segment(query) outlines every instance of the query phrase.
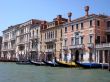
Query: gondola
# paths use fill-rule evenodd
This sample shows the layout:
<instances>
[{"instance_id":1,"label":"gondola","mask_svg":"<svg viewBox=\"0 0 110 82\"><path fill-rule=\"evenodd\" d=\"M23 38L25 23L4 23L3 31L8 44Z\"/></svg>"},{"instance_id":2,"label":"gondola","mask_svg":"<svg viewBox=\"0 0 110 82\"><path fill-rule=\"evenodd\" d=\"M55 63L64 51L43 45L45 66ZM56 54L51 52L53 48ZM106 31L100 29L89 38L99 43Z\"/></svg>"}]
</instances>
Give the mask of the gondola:
<instances>
[{"instance_id":1,"label":"gondola","mask_svg":"<svg viewBox=\"0 0 110 82\"><path fill-rule=\"evenodd\" d=\"M101 68L103 66L100 64L92 62L88 63L75 62L77 64L81 67L86 68Z\"/></svg>"},{"instance_id":2,"label":"gondola","mask_svg":"<svg viewBox=\"0 0 110 82\"><path fill-rule=\"evenodd\" d=\"M41 61L37 62L30 60L30 63L37 66L45 66L45 63Z\"/></svg>"},{"instance_id":3,"label":"gondola","mask_svg":"<svg viewBox=\"0 0 110 82\"><path fill-rule=\"evenodd\" d=\"M28 61L16 61L16 64L23 65L30 65L32 64Z\"/></svg>"},{"instance_id":4,"label":"gondola","mask_svg":"<svg viewBox=\"0 0 110 82\"><path fill-rule=\"evenodd\" d=\"M64 67L77 67L77 64L74 62L68 62L55 60L55 62L59 64L59 66Z\"/></svg>"},{"instance_id":5,"label":"gondola","mask_svg":"<svg viewBox=\"0 0 110 82\"><path fill-rule=\"evenodd\" d=\"M48 66L56 67L59 66L56 62L48 61L43 60L44 63Z\"/></svg>"}]
</instances>

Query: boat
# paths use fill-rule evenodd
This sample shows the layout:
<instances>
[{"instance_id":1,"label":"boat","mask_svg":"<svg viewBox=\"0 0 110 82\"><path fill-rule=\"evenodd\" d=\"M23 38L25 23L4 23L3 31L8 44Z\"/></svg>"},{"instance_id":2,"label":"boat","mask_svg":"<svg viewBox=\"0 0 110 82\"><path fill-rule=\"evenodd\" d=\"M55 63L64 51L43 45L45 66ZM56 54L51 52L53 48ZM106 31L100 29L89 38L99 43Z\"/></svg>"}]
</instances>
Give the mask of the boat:
<instances>
[{"instance_id":1,"label":"boat","mask_svg":"<svg viewBox=\"0 0 110 82\"><path fill-rule=\"evenodd\" d=\"M56 60L54 61L60 65L58 66L65 67L77 67L77 64L75 62L71 62L61 61Z\"/></svg>"},{"instance_id":2,"label":"boat","mask_svg":"<svg viewBox=\"0 0 110 82\"><path fill-rule=\"evenodd\" d=\"M59 66L56 62L48 61L43 60L44 63L49 66L55 67Z\"/></svg>"},{"instance_id":3,"label":"boat","mask_svg":"<svg viewBox=\"0 0 110 82\"><path fill-rule=\"evenodd\" d=\"M17 61L16 64L23 65L30 65L32 64L28 61Z\"/></svg>"},{"instance_id":4,"label":"boat","mask_svg":"<svg viewBox=\"0 0 110 82\"><path fill-rule=\"evenodd\" d=\"M37 62L30 60L30 63L37 66L44 66L45 64L45 63L41 61Z\"/></svg>"},{"instance_id":5,"label":"boat","mask_svg":"<svg viewBox=\"0 0 110 82\"><path fill-rule=\"evenodd\" d=\"M79 62L74 62L77 64L81 67L86 68L101 68L102 66L102 65L94 62L90 62L86 63L82 62L83 63Z\"/></svg>"}]
</instances>

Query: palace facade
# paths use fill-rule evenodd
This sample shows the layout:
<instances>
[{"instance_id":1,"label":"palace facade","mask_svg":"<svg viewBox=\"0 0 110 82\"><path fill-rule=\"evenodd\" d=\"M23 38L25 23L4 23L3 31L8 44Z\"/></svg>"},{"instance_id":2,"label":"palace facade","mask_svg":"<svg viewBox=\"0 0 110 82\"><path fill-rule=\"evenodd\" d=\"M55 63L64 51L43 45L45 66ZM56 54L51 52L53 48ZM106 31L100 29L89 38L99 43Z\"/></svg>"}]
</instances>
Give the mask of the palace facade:
<instances>
[{"instance_id":1,"label":"palace facade","mask_svg":"<svg viewBox=\"0 0 110 82\"><path fill-rule=\"evenodd\" d=\"M3 32L2 51L2 57L8 59L15 59L17 58L18 60L23 59L21 60L26 60L30 59L39 61L43 59L50 61L55 57L60 60L65 60L69 61L72 60L74 61L89 62L108 63L108 59L110 52L110 18L109 16L98 14L100 15L93 14L89 14L89 6L86 6L85 9L85 16L72 20L71 18L72 14L70 11L68 14L68 18L65 18L61 16L63 15L59 15L50 22L46 21L37 20L33 19L28 21L24 23L9 27L5 30Z\"/></svg>"}]
</instances>

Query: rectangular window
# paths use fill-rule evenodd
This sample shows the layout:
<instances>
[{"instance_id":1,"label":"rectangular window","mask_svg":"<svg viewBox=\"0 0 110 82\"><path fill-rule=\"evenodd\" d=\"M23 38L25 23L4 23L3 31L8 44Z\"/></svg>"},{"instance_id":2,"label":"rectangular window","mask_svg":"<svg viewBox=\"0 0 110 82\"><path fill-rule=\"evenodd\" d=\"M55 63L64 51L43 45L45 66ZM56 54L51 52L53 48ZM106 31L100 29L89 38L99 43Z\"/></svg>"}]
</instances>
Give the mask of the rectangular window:
<instances>
[{"instance_id":1,"label":"rectangular window","mask_svg":"<svg viewBox=\"0 0 110 82\"><path fill-rule=\"evenodd\" d=\"M71 26L73 32L74 29L74 25Z\"/></svg>"},{"instance_id":2,"label":"rectangular window","mask_svg":"<svg viewBox=\"0 0 110 82\"><path fill-rule=\"evenodd\" d=\"M92 43L93 36L90 35L90 43Z\"/></svg>"},{"instance_id":3,"label":"rectangular window","mask_svg":"<svg viewBox=\"0 0 110 82\"><path fill-rule=\"evenodd\" d=\"M81 37L81 44L83 44L83 37Z\"/></svg>"},{"instance_id":4,"label":"rectangular window","mask_svg":"<svg viewBox=\"0 0 110 82\"><path fill-rule=\"evenodd\" d=\"M46 32L45 34L45 40L46 38Z\"/></svg>"},{"instance_id":5,"label":"rectangular window","mask_svg":"<svg viewBox=\"0 0 110 82\"><path fill-rule=\"evenodd\" d=\"M110 29L110 21L107 21L107 27L109 27Z\"/></svg>"},{"instance_id":6,"label":"rectangular window","mask_svg":"<svg viewBox=\"0 0 110 82\"><path fill-rule=\"evenodd\" d=\"M79 38L75 38L75 45L78 45L79 43Z\"/></svg>"},{"instance_id":7,"label":"rectangular window","mask_svg":"<svg viewBox=\"0 0 110 82\"><path fill-rule=\"evenodd\" d=\"M97 26L100 26L100 21L98 19L97 24Z\"/></svg>"},{"instance_id":8,"label":"rectangular window","mask_svg":"<svg viewBox=\"0 0 110 82\"><path fill-rule=\"evenodd\" d=\"M90 20L90 28L92 25L92 20Z\"/></svg>"},{"instance_id":9,"label":"rectangular window","mask_svg":"<svg viewBox=\"0 0 110 82\"><path fill-rule=\"evenodd\" d=\"M62 36L62 28L61 30L61 38Z\"/></svg>"},{"instance_id":10,"label":"rectangular window","mask_svg":"<svg viewBox=\"0 0 110 82\"><path fill-rule=\"evenodd\" d=\"M74 43L73 40L74 42L73 36L71 39L71 45L75 44Z\"/></svg>"},{"instance_id":11,"label":"rectangular window","mask_svg":"<svg viewBox=\"0 0 110 82\"><path fill-rule=\"evenodd\" d=\"M63 40L65 41L65 45L64 43L65 47L67 44L67 39Z\"/></svg>"},{"instance_id":12,"label":"rectangular window","mask_svg":"<svg viewBox=\"0 0 110 82\"><path fill-rule=\"evenodd\" d=\"M76 24L76 30L78 30L78 24Z\"/></svg>"},{"instance_id":13,"label":"rectangular window","mask_svg":"<svg viewBox=\"0 0 110 82\"><path fill-rule=\"evenodd\" d=\"M81 23L81 29L83 29L83 23Z\"/></svg>"},{"instance_id":14,"label":"rectangular window","mask_svg":"<svg viewBox=\"0 0 110 82\"><path fill-rule=\"evenodd\" d=\"M67 33L67 27L65 27L65 33Z\"/></svg>"}]
</instances>

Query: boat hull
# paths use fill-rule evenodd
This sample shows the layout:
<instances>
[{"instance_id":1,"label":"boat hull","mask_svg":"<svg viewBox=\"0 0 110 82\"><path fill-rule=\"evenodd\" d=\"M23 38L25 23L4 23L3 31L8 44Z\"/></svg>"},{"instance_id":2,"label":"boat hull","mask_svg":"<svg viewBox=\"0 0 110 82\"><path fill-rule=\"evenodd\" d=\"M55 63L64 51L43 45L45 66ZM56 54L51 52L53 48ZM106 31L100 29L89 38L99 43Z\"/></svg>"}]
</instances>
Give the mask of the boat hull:
<instances>
[{"instance_id":1,"label":"boat hull","mask_svg":"<svg viewBox=\"0 0 110 82\"><path fill-rule=\"evenodd\" d=\"M45 66L45 63L41 62L38 62L30 61L31 64L38 66Z\"/></svg>"},{"instance_id":2,"label":"boat hull","mask_svg":"<svg viewBox=\"0 0 110 82\"><path fill-rule=\"evenodd\" d=\"M83 63L77 62L75 63L84 68L107 68L107 66L105 65L100 64L96 63Z\"/></svg>"},{"instance_id":3,"label":"boat hull","mask_svg":"<svg viewBox=\"0 0 110 82\"><path fill-rule=\"evenodd\" d=\"M44 60L43 62L47 65L50 66L55 67L60 66L56 63L50 62Z\"/></svg>"},{"instance_id":4,"label":"boat hull","mask_svg":"<svg viewBox=\"0 0 110 82\"><path fill-rule=\"evenodd\" d=\"M77 63L76 65L75 62L73 62L67 63L63 61L59 61L55 60L57 64L58 62L59 66L64 67L77 67Z\"/></svg>"}]
</instances>

